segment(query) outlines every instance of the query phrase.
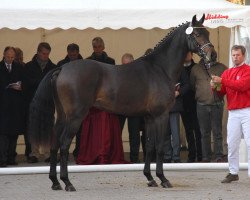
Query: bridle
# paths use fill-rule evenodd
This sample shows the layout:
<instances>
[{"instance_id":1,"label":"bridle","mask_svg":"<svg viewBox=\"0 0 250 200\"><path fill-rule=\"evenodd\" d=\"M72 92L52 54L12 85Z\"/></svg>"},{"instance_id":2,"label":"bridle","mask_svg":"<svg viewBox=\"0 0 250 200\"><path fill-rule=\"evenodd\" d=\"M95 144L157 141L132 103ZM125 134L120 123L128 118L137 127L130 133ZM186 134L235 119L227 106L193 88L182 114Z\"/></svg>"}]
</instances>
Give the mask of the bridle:
<instances>
[{"instance_id":1,"label":"bridle","mask_svg":"<svg viewBox=\"0 0 250 200\"><path fill-rule=\"evenodd\" d=\"M197 42L196 38L199 37L193 30L193 29L206 28L204 27L192 27L190 22L190 24L189 26L186 30L186 35L187 33L189 41L191 40L193 44L197 47L198 51L197 54L203 59L205 68L207 69L211 67L214 63L215 62L213 62L208 58L207 54L204 49L207 48L214 48L214 47L210 42L204 43L206 44L201 45Z\"/></svg>"}]
</instances>

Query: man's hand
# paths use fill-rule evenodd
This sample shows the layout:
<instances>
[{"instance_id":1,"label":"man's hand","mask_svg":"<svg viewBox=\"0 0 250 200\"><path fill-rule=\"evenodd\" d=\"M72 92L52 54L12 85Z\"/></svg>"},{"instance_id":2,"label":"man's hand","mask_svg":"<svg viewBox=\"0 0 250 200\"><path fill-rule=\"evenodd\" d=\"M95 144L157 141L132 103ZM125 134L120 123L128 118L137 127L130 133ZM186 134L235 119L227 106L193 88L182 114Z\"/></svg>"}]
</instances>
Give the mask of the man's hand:
<instances>
[{"instance_id":1,"label":"man's hand","mask_svg":"<svg viewBox=\"0 0 250 200\"><path fill-rule=\"evenodd\" d=\"M212 88L216 90L219 91L221 90L221 81L222 79L218 76L213 75L211 76L212 78L210 82L211 89Z\"/></svg>"},{"instance_id":2,"label":"man's hand","mask_svg":"<svg viewBox=\"0 0 250 200\"><path fill-rule=\"evenodd\" d=\"M180 95L179 91L175 91L175 97L178 97Z\"/></svg>"},{"instance_id":3,"label":"man's hand","mask_svg":"<svg viewBox=\"0 0 250 200\"><path fill-rule=\"evenodd\" d=\"M216 84L220 84L222 79L218 76L213 75L211 76L212 78L212 82Z\"/></svg>"}]
</instances>

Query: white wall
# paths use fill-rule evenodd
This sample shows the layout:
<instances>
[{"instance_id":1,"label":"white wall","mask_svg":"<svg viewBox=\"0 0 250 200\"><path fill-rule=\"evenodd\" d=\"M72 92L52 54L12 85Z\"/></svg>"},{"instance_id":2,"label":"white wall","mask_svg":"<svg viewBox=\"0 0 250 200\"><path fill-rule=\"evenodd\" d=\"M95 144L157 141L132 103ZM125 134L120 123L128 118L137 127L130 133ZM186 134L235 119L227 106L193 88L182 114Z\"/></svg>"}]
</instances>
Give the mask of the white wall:
<instances>
[{"instance_id":1,"label":"white wall","mask_svg":"<svg viewBox=\"0 0 250 200\"><path fill-rule=\"evenodd\" d=\"M139 29L130 30L125 28L118 30L105 29L101 30L88 29L84 30L71 29L67 30L58 29L48 30L41 29L31 30L24 29L12 30L6 28L4 29L0 29L0 53L1 55L5 46L12 46L21 48L24 53L24 61L26 62L32 59L33 56L36 52L37 46L39 42L44 41L49 42L52 48L51 56L51 60L55 63L64 58L66 54L66 48L69 43L77 43L80 47L80 52L85 59L88 56L92 53L92 49L91 42L94 37L99 36L104 39L106 48L105 50L109 56L115 58L117 64L121 64L121 57L124 53L128 52L133 54L135 58L142 56L147 48L153 48L170 30L155 29L149 30ZM215 29L209 29L211 41L214 45L218 53L218 60L228 66L229 45L230 35L230 29L223 27ZM128 135L126 126L123 132L124 150L128 152ZM23 153L23 148L18 147L18 152ZM23 143L22 137L20 137L19 143ZM194 58L198 61L198 57Z\"/></svg>"}]
</instances>

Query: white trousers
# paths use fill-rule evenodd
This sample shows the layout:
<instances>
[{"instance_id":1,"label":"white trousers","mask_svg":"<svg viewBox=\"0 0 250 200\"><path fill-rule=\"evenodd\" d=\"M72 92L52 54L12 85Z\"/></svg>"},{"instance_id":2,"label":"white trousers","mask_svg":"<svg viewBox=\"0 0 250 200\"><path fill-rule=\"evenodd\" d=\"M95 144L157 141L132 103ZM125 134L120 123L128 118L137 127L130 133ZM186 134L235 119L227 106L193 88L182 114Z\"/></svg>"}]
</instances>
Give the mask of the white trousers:
<instances>
[{"instance_id":1,"label":"white trousers","mask_svg":"<svg viewBox=\"0 0 250 200\"><path fill-rule=\"evenodd\" d=\"M243 108L245 109L241 109L233 110L229 111L228 116L227 132L228 154L229 172L232 174L238 174L239 170L239 150L242 134L243 134L247 146L248 156L248 175L250 178L250 108Z\"/></svg>"}]
</instances>

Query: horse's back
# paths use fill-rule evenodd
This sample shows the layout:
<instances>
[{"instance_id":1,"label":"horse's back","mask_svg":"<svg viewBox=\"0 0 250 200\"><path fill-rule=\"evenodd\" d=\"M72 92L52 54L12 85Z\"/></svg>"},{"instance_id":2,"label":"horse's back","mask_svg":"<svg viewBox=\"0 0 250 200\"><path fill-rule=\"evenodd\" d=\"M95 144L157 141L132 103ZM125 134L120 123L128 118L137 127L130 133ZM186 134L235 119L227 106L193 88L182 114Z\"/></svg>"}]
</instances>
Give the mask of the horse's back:
<instances>
[{"instance_id":1,"label":"horse's back","mask_svg":"<svg viewBox=\"0 0 250 200\"><path fill-rule=\"evenodd\" d=\"M77 60L64 65L57 79L57 89L59 98L61 101L65 111L70 110L83 109L86 107L94 106L104 110L116 113L130 115L144 115L145 113L154 112L155 105L160 105L160 109L164 107L169 97L169 84L167 83L164 74L156 73L150 69L150 65L141 60L139 60L130 64L122 66L116 66L98 62L91 60Z\"/></svg>"}]
</instances>

